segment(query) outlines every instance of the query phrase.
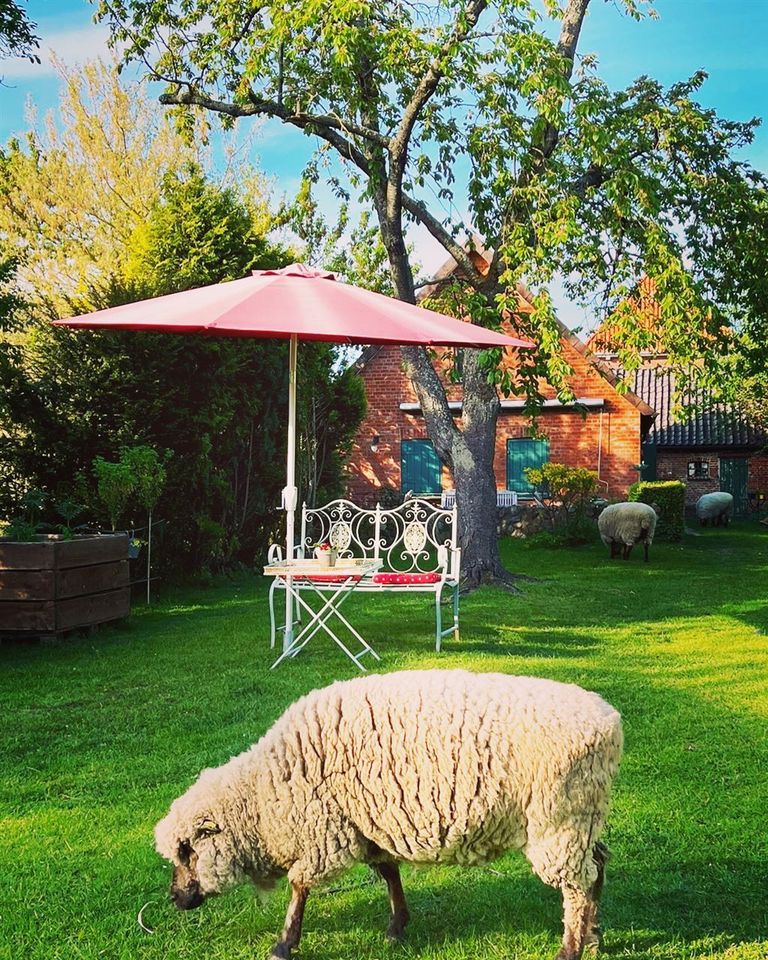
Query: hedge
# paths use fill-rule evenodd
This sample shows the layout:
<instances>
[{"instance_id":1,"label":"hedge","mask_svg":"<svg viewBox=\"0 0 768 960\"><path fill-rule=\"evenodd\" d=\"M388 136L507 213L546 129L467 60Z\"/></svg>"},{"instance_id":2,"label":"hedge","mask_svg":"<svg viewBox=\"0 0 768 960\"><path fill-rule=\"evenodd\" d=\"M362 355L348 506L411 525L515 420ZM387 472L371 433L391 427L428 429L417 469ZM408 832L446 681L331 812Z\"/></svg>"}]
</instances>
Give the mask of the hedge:
<instances>
[{"instance_id":1,"label":"hedge","mask_svg":"<svg viewBox=\"0 0 768 960\"><path fill-rule=\"evenodd\" d=\"M656 539L676 542L682 540L684 532L685 502L686 484L677 480L670 481L639 481L632 484L629 490L629 500L653 504L657 509L659 519L656 530Z\"/></svg>"}]
</instances>

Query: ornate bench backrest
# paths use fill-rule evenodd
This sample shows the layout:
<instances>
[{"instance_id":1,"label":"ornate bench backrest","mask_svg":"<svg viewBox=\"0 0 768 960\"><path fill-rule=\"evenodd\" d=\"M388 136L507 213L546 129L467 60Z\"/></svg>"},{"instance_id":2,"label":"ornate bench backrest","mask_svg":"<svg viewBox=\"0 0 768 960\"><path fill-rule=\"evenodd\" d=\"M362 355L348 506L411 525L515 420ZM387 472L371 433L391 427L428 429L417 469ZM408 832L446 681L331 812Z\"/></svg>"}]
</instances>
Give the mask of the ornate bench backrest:
<instances>
[{"instance_id":1,"label":"ornate bench backrest","mask_svg":"<svg viewBox=\"0 0 768 960\"><path fill-rule=\"evenodd\" d=\"M416 498L408 500L393 509L382 509L378 504L374 510L364 509L347 500L339 499L317 508L302 507L301 546L306 556L311 556L314 545L326 541L336 548L341 557L363 557L382 560L385 569L401 572L433 572L446 567L450 575L458 578L460 561L456 507L444 509L428 501Z\"/></svg>"},{"instance_id":2,"label":"ornate bench backrest","mask_svg":"<svg viewBox=\"0 0 768 960\"><path fill-rule=\"evenodd\" d=\"M340 557L380 558L378 552L377 515L375 510L366 510L346 499L338 499L318 508L310 508L305 504L302 510L301 538L300 545L307 557L312 556L314 546L319 543L327 542L336 548Z\"/></svg>"}]
</instances>

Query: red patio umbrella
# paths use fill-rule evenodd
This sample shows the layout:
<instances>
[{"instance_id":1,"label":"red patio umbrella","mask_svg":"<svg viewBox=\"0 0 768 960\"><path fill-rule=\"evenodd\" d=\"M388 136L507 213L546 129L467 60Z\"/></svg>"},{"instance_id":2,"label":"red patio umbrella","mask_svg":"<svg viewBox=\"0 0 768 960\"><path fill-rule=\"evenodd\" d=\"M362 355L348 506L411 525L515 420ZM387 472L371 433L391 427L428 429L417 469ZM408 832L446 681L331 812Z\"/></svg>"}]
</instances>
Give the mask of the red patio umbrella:
<instances>
[{"instance_id":1,"label":"red patio umbrella","mask_svg":"<svg viewBox=\"0 0 768 960\"><path fill-rule=\"evenodd\" d=\"M349 344L389 343L403 345L427 345L483 348L496 347L532 348L534 344L335 280L335 275L296 264L277 270L254 271L252 276L129 304L54 322L60 326L145 331L214 336L269 338L290 338L289 373L289 412L286 486L283 491L283 506L286 511L286 559L292 558L294 550L294 517L297 499L295 476L297 340L317 340ZM286 590L286 623L284 645L291 641L292 599L290 590Z\"/></svg>"}]
</instances>

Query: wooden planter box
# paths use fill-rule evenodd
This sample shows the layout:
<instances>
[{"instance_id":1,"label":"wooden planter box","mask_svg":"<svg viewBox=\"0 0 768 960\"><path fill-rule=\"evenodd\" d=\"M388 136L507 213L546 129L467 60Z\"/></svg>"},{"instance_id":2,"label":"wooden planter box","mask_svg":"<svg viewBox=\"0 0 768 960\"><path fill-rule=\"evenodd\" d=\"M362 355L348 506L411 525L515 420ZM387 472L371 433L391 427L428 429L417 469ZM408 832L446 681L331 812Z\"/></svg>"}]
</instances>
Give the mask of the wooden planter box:
<instances>
[{"instance_id":1,"label":"wooden planter box","mask_svg":"<svg viewBox=\"0 0 768 960\"><path fill-rule=\"evenodd\" d=\"M130 610L130 597L128 551L129 538L127 533L76 537L72 540L64 540L59 536L48 536L37 542L24 543L0 539L0 635L53 635L69 630L126 617Z\"/></svg>"}]
</instances>

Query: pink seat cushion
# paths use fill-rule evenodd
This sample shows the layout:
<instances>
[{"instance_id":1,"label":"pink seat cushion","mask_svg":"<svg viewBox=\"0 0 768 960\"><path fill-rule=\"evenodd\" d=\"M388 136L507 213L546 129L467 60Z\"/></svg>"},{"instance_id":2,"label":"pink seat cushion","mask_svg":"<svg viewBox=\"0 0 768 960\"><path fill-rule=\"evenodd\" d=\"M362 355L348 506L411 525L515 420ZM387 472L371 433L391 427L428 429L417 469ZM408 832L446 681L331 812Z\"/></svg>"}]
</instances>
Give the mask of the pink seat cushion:
<instances>
[{"instance_id":1,"label":"pink seat cushion","mask_svg":"<svg viewBox=\"0 0 768 960\"><path fill-rule=\"evenodd\" d=\"M382 584L410 585L415 584L431 584L438 583L442 578L440 573L408 573L386 572L384 573L378 573L373 576L373 583Z\"/></svg>"}]
</instances>

